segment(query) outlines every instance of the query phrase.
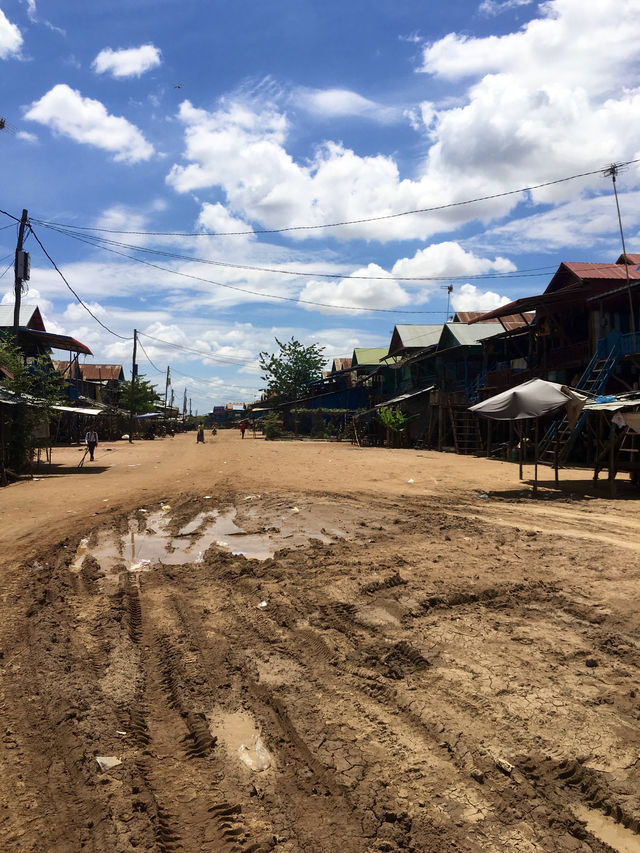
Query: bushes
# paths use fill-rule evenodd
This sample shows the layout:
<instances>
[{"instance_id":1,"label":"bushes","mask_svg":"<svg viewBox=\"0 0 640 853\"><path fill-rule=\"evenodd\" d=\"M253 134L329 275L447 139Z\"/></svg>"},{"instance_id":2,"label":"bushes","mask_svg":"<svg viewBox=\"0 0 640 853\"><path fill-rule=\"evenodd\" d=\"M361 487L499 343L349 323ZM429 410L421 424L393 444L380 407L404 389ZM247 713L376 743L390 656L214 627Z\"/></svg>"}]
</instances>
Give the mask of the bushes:
<instances>
[{"instance_id":1,"label":"bushes","mask_svg":"<svg viewBox=\"0 0 640 853\"><path fill-rule=\"evenodd\" d=\"M263 419L263 429L265 440L274 440L278 438L282 435L282 424L279 418L278 413L274 411L266 415Z\"/></svg>"}]
</instances>

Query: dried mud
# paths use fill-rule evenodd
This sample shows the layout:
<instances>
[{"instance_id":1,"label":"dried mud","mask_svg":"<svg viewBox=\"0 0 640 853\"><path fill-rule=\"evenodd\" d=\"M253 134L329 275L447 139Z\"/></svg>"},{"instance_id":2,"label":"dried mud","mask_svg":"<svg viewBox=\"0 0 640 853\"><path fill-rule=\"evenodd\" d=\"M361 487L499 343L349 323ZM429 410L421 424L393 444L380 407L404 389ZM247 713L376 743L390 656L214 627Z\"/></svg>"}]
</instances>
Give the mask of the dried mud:
<instances>
[{"instance_id":1,"label":"dried mud","mask_svg":"<svg viewBox=\"0 0 640 853\"><path fill-rule=\"evenodd\" d=\"M412 498L274 493L248 496L228 488L207 501L195 495L162 512L157 502L140 512L105 519L19 567L3 598L12 617L3 627L1 694L3 758L0 840L6 853L181 851L221 853L404 851L640 851L640 708L636 526L626 517L627 541L615 546L606 540L614 520L580 509L546 533L555 512L550 505ZM248 535L269 537L272 556L252 560L215 541L199 554L206 527L199 514L224 514L235 506L234 522ZM130 569L160 518L172 543L187 538L190 558L178 563L156 547L147 564ZM102 773L95 756L115 756L122 764ZM119 543L119 551L105 554L104 542ZM138 537L138 553L131 553L131 531Z\"/></svg>"}]
</instances>

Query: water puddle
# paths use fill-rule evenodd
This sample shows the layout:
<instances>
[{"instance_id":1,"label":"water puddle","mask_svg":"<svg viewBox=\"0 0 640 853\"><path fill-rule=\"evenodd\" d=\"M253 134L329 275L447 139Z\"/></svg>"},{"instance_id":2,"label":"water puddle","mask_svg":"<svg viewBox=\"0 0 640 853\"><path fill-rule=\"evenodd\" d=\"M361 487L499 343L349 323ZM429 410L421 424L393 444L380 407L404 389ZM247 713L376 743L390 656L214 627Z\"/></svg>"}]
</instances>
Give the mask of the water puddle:
<instances>
[{"instance_id":1,"label":"water puddle","mask_svg":"<svg viewBox=\"0 0 640 853\"><path fill-rule=\"evenodd\" d=\"M588 830L599 839L607 844L618 853L640 853L640 837L631 831L600 812L592 810L582 805L574 806L572 810L578 819L585 822Z\"/></svg>"},{"instance_id":2,"label":"water puddle","mask_svg":"<svg viewBox=\"0 0 640 853\"><path fill-rule=\"evenodd\" d=\"M97 560L105 573L116 573L124 567L132 573L149 571L154 564L178 565L203 561L205 552L213 545L234 555L241 555L249 559L264 560L271 558L278 549L307 547L313 541L328 544L347 536L346 531L336 524L337 520L344 523L340 508L330 504L314 504L302 511L296 507L280 506L276 509L256 505L245 508L241 516L249 527L261 531L249 534L240 526L238 508L231 506L221 510L213 509L200 512L175 533L172 529L170 504L164 503L154 512L142 509L129 520L128 532L123 535L110 530L100 530L91 541L82 539L70 567L71 571L80 572L85 555L89 554Z\"/></svg>"},{"instance_id":3,"label":"water puddle","mask_svg":"<svg viewBox=\"0 0 640 853\"><path fill-rule=\"evenodd\" d=\"M185 525L174 536L170 531L170 518L166 511L150 513L146 516L146 528L141 531L136 518L130 520L128 534L119 537L111 531L103 531L99 534L96 545L88 546L88 540L81 540L70 567L71 571L80 572L85 555L91 554L106 572L124 564L130 572L147 571L152 564L159 562L168 565L178 565L190 562L203 562L205 551L213 544L236 555L242 555L251 559L266 560L274 555L276 549L267 534L248 534L235 523L236 508L230 508L221 513L215 510L198 514L194 519Z\"/></svg>"}]
</instances>

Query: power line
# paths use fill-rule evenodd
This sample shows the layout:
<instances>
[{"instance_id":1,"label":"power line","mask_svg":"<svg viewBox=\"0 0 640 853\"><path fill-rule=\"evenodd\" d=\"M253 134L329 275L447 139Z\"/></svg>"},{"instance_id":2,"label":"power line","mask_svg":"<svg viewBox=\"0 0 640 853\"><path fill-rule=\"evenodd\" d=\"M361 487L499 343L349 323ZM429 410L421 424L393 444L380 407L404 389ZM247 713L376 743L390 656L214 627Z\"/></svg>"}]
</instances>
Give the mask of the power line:
<instances>
[{"instance_id":1,"label":"power line","mask_svg":"<svg viewBox=\"0 0 640 853\"><path fill-rule=\"evenodd\" d=\"M84 241L98 248L118 247L174 259L215 266L257 272L264 272L297 277L327 278L357 280L386 281L393 279L406 282L447 281L485 279L521 278L535 276L551 270L550 266L505 272L462 275L420 276L401 276L389 274L385 276L365 275L353 275L342 273L314 272L257 266L221 261L176 253L163 250L129 244L92 235L85 235ZM45 224L50 230L73 239L81 239L71 231Z\"/></svg>"},{"instance_id":2,"label":"power line","mask_svg":"<svg viewBox=\"0 0 640 853\"><path fill-rule=\"evenodd\" d=\"M102 249L157 270L178 276L201 282L266 299L271 299L328 308L335 310L360 313L367 312L420 315L429 314L442 314L442 311L425 311L394 309L386 309L366 307L333 305L316 301L302 299L295 297L289 297L243 288L168 268L103 245ZM73 235L73 239L86 243L95 247L95 243L85 237Z\"/></svg>"},{"instance_id":3,"label":"power line","mask_svg":"<svg viewBox=\"0 0 640 853\"><path fill-rule=\"evenodd\" d=\"M182 236L186 237L209 236L243 236L255 234L283 233L294 231L317 230L324 228L331 228L389 220L406 216L439 211L523 193L571 181L580 178L603 173L607 166L601 168L564 177L521 188L450 203L377 216L315 225L301 225L270 229L257 229L229 232L179 232L139 231L101 228L93 226L77 226L43 220L33 220L40 225L67 227L76 230L151 236ZM617 164L618 168L640 162L640 157Z\"/></svg>"},{"instance_id":4,"label":"power line","mask_svg":"<svg viewBox=\"0 0 640 853\"><path fill-rule=\"evenodd\" d=\"M111 329L97 317L85 303L71 286L63 274L45 248L37 235L29 225L32 234L42 250L62 279L67 287L71 292L82 307L91 315L94 320L108 332L118 338L125 340L132 340L132 338L123 336Z\"/></svg>"},{"instance_id":5,"label":"power line","mask_svg":"<svg viewBox=\"0 0 640 853\"><path fill-rule=\"evenodd\" d=\"M144 354L147 360L155 370L159 372L160 374L164 374L165 370L160 370L154 363L149 356L141 341L139 339L139 335L143 333L138 332L138 343Z\"/></svg>"},{"instance_id":6,"label":"power line","mask_svg":"<svg viewBox=\"0 0 640 853\"><path fill-rule=\"evenodd\" d=\"M246 360L241 360L229 358L222 356L218 356L212 353L161 339L140 331L138 334L169 347L183 352L187 352L191 353L230 365L243 365L251 363L252 359Z\"/></svg>"}]
</instances>

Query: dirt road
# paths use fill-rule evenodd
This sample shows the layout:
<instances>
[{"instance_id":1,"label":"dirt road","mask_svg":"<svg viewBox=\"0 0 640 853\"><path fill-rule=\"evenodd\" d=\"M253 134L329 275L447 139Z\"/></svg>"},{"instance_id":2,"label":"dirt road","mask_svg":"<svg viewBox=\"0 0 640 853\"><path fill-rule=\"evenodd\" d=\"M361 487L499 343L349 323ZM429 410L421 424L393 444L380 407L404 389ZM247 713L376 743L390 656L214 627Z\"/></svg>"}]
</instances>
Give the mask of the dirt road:
<instances>
[{"instance_id":1,"label":"dirt road","mask_svg":"<svg viewBox=\"0 0 640 853\"><path fill-rule=\"evenodd\" d=\"M98 447L95 463L76 468L83 453L73 448L54 451L54 465L35 480L0 489L0 640L2 751L0 782L0 850L45 853L164 851L323 853L373 851L640 851L639 521L637 496L621 487L617 501L592 491L587 472L564 472L562 492L543 487L536 501L508 463L418 451L394 451L315 442L271 443L223 431L198 447L193 436Z\"/></svg>"}]
</instances>

